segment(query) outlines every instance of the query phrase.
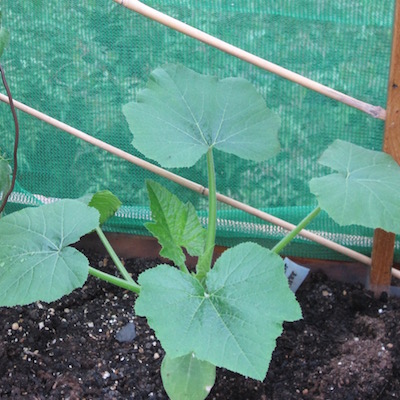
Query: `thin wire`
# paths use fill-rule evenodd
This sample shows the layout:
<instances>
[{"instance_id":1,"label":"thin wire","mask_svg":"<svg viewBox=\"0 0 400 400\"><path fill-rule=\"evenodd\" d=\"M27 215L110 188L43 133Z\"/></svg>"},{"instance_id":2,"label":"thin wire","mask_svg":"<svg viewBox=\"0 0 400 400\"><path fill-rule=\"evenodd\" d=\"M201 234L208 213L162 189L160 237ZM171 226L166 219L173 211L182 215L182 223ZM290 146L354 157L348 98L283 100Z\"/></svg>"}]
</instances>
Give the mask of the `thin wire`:
<instances>
[{"instance_id":1,"label":"thin wire","mask_svg":"<svg viewBox=\"0 0 400 400\"><path fill-rule=\"evenodd\" d=\"M3 83L8 96L9 102L14 121L15 129L15 136L13 156L13 168L12 179L10 187L6 194L4 195L0 209L0 214L2 213L7 203L9 197L14 189L15 185L18 165L17 162L17 155L19 140L19 125L17 117L16 111L10 89L7 83L3 67L2 67L0 63L0 70Z\"/></svg>"}]
</instances>

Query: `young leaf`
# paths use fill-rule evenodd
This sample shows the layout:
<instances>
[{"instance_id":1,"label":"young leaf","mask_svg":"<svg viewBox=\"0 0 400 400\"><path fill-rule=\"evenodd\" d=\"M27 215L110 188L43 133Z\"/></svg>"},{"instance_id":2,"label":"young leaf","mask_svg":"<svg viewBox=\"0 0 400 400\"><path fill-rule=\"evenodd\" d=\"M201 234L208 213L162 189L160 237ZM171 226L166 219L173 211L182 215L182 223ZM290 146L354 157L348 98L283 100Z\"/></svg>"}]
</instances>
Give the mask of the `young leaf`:
<instances>
[{"instance_id":1,"label":"young leaf","mask_svg":"<svg viewBox=\"0 0 400 400\"><path fill-rule=\"evenodd\" d=\"M243 243L224 252L205 279L205 289L195 277L164 265L160 265L141 274L139 280L141 291L135 306L137 315L146 316L169 357L174 358L194 353L197 358L259 380L263 380L266 374L276 339L281 334L283 321L293 321L301 318L301 310L285 278L283 261L278 255L253 243Z\"/></svg>"},{"instance_id":2,"label":"young leaf","mask_svg":"<svg viewBox=\"0 0 400 400\"><path fill-rule=\"evenodd\" d=\"M279 150L277 134L280 124L280 118L266 107L264 99L249 82L241 78L230 78L219 80L215 77L202 75L179 65L167 65L153 71L146 89L138 94L137 101L124 105L123 111L134 137L132 144L147 157L156 161L165 167L191 167L212 147L245 159L263 161L275 156Z\"/></svg>"},{"instance_id":3,"label":"young leaf","mask_svg":"<svg viewBox=\"0 0 400 400\"><path fill-rule=\"evenodd\" d=\"M319 163L334 169L337 173L319 178L315 178L310 181L311 192L317 197L319 205L340 225L346 225L357 224L372 228L381 228L389 232L400 233L400 168L390 155L376 151L368 150L356 145L337 139L321 156Z\"/></svg>"},{"instance_id":4,"label":"young leaf","mask_svg":"<svg viewBox=\"0 0 400 400\"><path fill-rule=\"evenodd\" d=\"M153 181L147 181L147 187L150 200L150 206L154 223L146 223L145 226L158 240L162 248L160 255L173 261L177 266L182 267L185 263L185 256L182 250L183 246L191 256L199 256L204 252L206 233L200 222L193 205L189 203L185 204L161 185Z\"/></svg>"},{"instance_id":5,"label":"young leaf","mask_svg":"<svg viewBox=\"0 0 400 400\"><path fill-rule=\"evenodd\" d=\"M99 211L100 215L100 225L104 224L108 219L112 217L122 204L118 198L111 192L107 190L103 190L98 192L94 194L90 194L86 195L79 199L89 206L93 207Z\"/></svg>"},{"instance_id":6,"label":"young leaf","mask_svg":"<svg viewBox=\"0 0 400 400\"><path fill-rule=\"evenodd\" d=\"M193 353L177 358L170 358L166 353L161 366L161 374L164 388L171 400L204 400L208 395L215 382L216 372L216 366L207 362L198 360Z\"/></svg>"},{"instance_id":7,"label":"young leaf","mask_svg":"<svg viewBox=\"0 0 400 400\"><path fill-rule=\"evenodd\" d=\"M84 284L88 275L88 261L86 257L73 248L68 246L78 241L80 237L96 228L99 223L99 213L93 208L89 207L77 200L62 200L55 203L45 205L35 208L26 208L0 219L0 306L6 306L25 305L39 300L50 302L59 298Z\"/></svg>"}]
</instances>

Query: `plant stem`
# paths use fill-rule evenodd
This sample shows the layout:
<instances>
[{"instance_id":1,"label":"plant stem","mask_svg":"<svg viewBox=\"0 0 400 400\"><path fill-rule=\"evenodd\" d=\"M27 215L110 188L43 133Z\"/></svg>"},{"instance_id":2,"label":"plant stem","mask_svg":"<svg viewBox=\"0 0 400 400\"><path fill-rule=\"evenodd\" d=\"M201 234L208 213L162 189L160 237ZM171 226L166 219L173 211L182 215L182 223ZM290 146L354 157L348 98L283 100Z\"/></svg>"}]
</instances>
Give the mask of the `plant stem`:
<instances>
[{"instance_id":1,"label":"plant stem","mask_svg":"<svg viewBox=\"0 0 400 400\"><path fill-rule=\"evenodd\" d=\"M208 198L209 206L208 219L207 236L205 249L207 254L207 272L211 269L212 260L215 244L216 235L217 213L217 207L216 184L215 169L213 155L213 150L211 146L207 153L208 186L209 191Z\"/></svg>"},{"instance_id":2,"label":"plant stem","mask_svg":"<svg viewBox=\"0 0 400 400\"><path fill-rule=\"evenodd\" d=\"M216 186L216 182L214 162L212 148L210 148L207 153L208 184L209 194L209 209L208 222L207 237L206 248L210 248L214 249L215 245L216 232L217 214L217 205ZM211 267L211 261L210 264Z\"/></svg>"},{"instance_id":3,"label":"plant stem","mask_svg":"<svg viewBox=\"0 0 400 400\"><path fill-rule=\"evenodd\" d=\"M140 293L140 286L134 282L132 283L125 280L106 273L96 269L92 267L89 267L89 274L114 285L131 291L138 294Z\"/></svg>"},{"instance_id":4,"label":"plant stem","mask_svg":"<svg viewBox=\"0 0 400 400\"><path fill-rule=\"evenodd\" d=\"M321 210L321 208L320 207L316 207L313 211L306 216L295 228L291 231L278 243L271 250L277 254L278 254L293 240L295 236L297 236L299 232L303 229L318 215Z\"/></svg>"},{"instance_id":5,"label":"plant stem","mask_svg":"<svg viewBox=\"0 0 400 400\"><path fill-rule=\"evenodd\" d=\"M111 258L125 280L133 284L137 285L121 262L108 240L100 227L99 226L95 229L99 237L106 249Z\"/></svg>"}]
</instances>

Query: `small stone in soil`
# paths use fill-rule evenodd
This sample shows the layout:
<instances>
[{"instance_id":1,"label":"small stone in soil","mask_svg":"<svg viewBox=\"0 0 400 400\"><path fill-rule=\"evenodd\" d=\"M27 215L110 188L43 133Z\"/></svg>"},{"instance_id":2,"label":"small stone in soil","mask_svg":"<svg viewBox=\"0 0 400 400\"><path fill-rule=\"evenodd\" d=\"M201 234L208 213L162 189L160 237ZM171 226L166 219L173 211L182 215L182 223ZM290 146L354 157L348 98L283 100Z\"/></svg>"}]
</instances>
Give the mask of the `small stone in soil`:
<instances>
[{"instance_id":1,"label":"small stone in soil","mask_svg":"<svg viewBox=\"0 0 400 400\"><path fill-rule=\"evenodd\" d=\"M121 343L126 342L131 342L135 339L136 335L136 331L134 323L130 322L127 324L119 330L115 336L116 340Z\"/></svg>"}]
</instances>

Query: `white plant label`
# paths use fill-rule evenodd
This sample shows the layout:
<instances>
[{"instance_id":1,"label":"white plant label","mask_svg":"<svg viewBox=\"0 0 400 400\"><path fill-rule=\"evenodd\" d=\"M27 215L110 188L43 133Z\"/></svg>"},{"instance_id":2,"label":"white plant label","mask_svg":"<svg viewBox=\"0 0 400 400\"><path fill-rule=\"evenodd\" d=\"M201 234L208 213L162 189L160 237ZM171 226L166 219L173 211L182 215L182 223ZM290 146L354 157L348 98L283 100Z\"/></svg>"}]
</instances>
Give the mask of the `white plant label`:
<instances>
[{"instance_id":1,"label":"white plant label","mask_svg":"<svg viewBox=\"0 0 400 400\"><path fill-rule=\"evenodd\" d=\"M307 268L296 263L287 258L284 259L285 270L285 274L288 279L290 289L295 293L307 276L309 272L309 268Z\"/></svg>"}]
</instances>

